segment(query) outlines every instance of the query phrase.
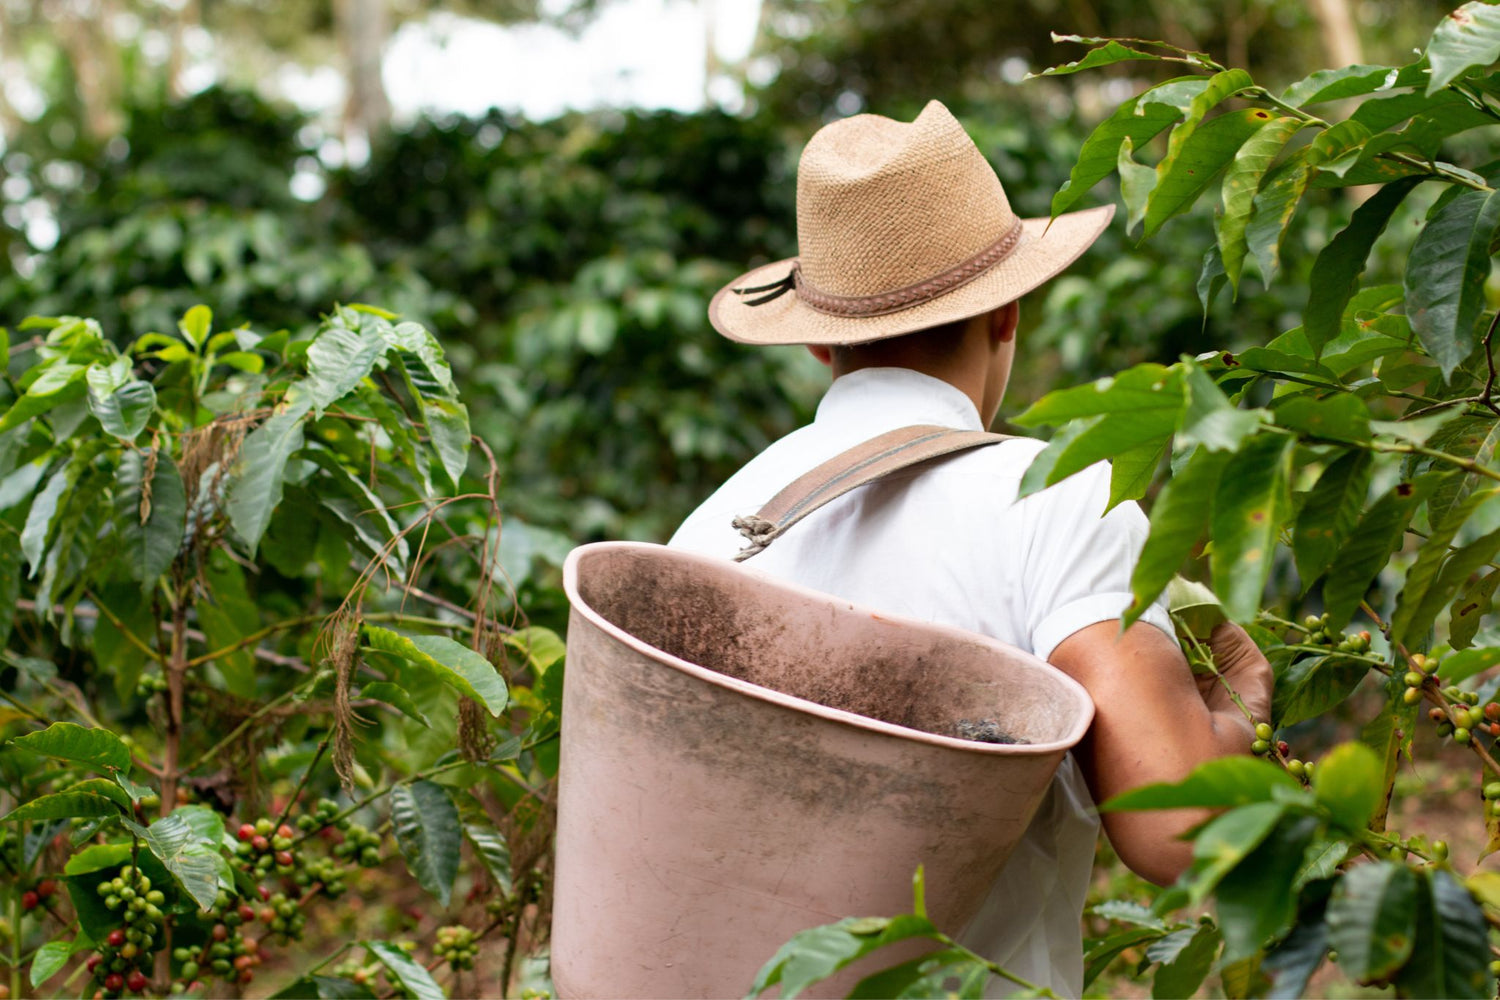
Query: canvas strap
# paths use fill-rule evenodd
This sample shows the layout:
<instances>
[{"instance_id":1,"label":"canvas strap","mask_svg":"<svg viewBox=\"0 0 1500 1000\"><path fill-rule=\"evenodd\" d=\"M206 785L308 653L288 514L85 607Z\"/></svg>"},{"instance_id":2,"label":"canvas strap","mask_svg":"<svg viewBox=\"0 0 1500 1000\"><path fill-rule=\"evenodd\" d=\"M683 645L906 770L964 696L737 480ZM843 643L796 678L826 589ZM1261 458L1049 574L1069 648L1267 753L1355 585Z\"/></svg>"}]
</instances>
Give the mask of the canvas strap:
<instances>
[{"instance_id":1,"label":"canvas strap","mask_svg":"<svg viewBox=\"0 0 1500 1000\"><path fill-rule=\"evenodd\" d=\"M853 447L812 469L780 491L755 515L734 518L733 525L751 543L734 556L736 561L743 561L759 553L794 524L829 502L857 488L895 472L946 455L1007 440L1011 436L979 431L968 431L932 425L913 425L887 432Z\"/></svg>"}]
</instances>

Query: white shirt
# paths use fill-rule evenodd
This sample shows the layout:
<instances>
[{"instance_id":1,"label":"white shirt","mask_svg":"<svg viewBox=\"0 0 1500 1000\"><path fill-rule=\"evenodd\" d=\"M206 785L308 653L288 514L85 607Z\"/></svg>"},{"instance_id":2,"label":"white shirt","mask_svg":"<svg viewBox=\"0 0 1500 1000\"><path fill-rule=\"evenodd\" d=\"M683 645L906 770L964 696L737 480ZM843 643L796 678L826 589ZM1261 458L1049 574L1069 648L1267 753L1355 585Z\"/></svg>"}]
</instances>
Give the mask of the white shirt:
<instances>
[{"instance_id":1,"label":"white shirt","mask_svg":"<svg viewBox=\"0 0 1500 1000\"><path fill-rule=\"evenodd\" d=\"M1148 529L1138 505L1127 501L1106 512L1110 472L1103 462L1030 497L1017 500L1020 478L1044 442L1018 439L960 454L925 469L904 471L840 497L788 530L750 564L757 570L884 611L979 632L1046 658L1061 641L1088 624L1119 618L1131 598L1129 580ZM1066 996L1080 996L1082 988L1081 920L1099 828L1096 810L1072 756L1068 755L1026 834L961 939L966 945L1014 973ZM787 484L829 458L880 433L917 423L983 430L973 401L946 382L904 368L861 369L836 379L818 407L815 422L777 441L733 476L681 525L669 545L728 559L746 543L730 521L756 512ZM1169 616L1158 602L1142 618L1172 634ZM1002 996L1013 987L995 978L989 987Z\"/></svg>"}]
</instances>

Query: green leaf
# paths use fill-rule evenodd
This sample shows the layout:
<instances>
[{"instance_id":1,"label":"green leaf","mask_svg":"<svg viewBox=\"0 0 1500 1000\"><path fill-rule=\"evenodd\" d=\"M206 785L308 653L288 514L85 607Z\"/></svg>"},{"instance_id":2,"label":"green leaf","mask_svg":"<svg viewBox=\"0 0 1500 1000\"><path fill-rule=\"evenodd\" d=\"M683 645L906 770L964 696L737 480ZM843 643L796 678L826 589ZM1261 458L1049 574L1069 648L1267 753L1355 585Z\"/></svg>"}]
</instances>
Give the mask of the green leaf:
<instances>
[{"instance_id":1,"label":"green leaf","mask_svg":"<svg viewBox=\"0 0 1500 1000\"><path fill-rule=\"evenodd\" d=\"M882 1000L893 997L930 996L933 989L943 989L945 981L954 977L964 978L977 973L981 984L989 977L989 969L971 957L971 953L956 947L929 953L872 974L860 980L847 995L848 1000ZM941 995L957 997L967 995L959 991L948 990ZM923 980L938 979L930 988ZM978 967L973 972L964 966Z\"/></svg>"},{"instance_id":2,"label":"green leaf","mask_svg":"<svg viewBox=\"0 0 1500 1000\"><path fill-rule=\"evenodd\" d=\"M545 674L550 667L564 658L566 650L563 640L553 630L538 626L532 626L519 629L505 637L504 644L524 655L533 672L538 676Z\"/></svg>"},{"instance_id":3,"label":"green leaf","mask_svg":"<svg viewBox=\"0 0 1500 1000\"><path fill-rule=\"evenodd\" d=\"M120 815L120 809L112 799L86 792L61 792L35 798L19 806L0 819L6 822L15 822L102 816L110 817Z\"/></svg>"},{"instance_id":4,"label":"green leaf","mask_svg":"<svg viewBox=\"0 0 1500 1000\"><path fill-rule=\"evenodd\" d=\"M422 401L423 415L432 444L442 466L456 488L467 465L471 436L467 409L464 404L454 399L436 398Z\"/></svg>"},{"instance_id":5,"label":"green leaf","mask_svg":"<svg viewBox=\"0 0 1500 1000\"><path fill-rule=\"evenodd\" d=\"M115 493L115 525L120 544L117 556L130 578L141 582L145 589L154 589L159 577L168 570L182 546L187 512L186 495L179 471L168 450L160 448L146 454L132 447L123 451L116 474Z\"/></svg>"},{"instance_id":6,"label":"green leaf","mask_svg":"<svg viewBox=\"0 0 1500 1000\"><path fill-rule=\"evenodd\" d=\"M1141 945L1158 939L1166 933L1165 929L1147 928L1134 928L1110 936L1090 945L1085 955L1085 973L1082 988L1087 989L1117 956L1129 948L1137 948Z\"/></svg>"},{"instance_id":7,"label":"green leaf","mask_svg":"<svg viewBox=\"0 0 1500 1000\"><path fill-rule=\"evenodd\" d=\"M1120 177L1120 190L1127 212L1126 231L1130 232L1136 229L1145 217L1150 197L1159 177L1153 168L1137 163L1133 156L1134 145L1128 135L1122 141L1119 147L1116 167Z\"/></svg>"},{"instance_id":8,"label":"green leaf","mask_svg":"<svg viewBox=\"0 0 1500 1000\"><path fill-rule=\"evenodd\" d=\"M332 321L321 330L307 350L308 378L306 384L314 411L320 417L328 406L354 390L370 373L390 346L373 325L363 325L356 331Z\"/></svg>"},{"instance_id":9,"label":"green leaf","mask_svg":"<svg viewBox=\"0 0 1500 1000\"><path fill-rule=\"evenodd\" d=\"M1111 476L1110 491L1106 512L1126 500L1138 500L1146 495L1169 442L1166 437L1158 441L1151 441L1113 456L1111 460L1110 471Z\"/></svg>"},{"instance_id":10,"label":"green leaf","mask_svg":"<svg viewBox=\"0 0 1500 1000\"><path fill-rule=\"evenodd\" d=\"M1422 178L1407 178L1387 184L1355 210L1349 224L1329 241L1315 259L1309 283L1311 294L1304 312L1304 334L1316 357L1321 356L1324 346L1340 334L1345 307L1359 288L1359 280L1365 269L1369 253L1375 242L1384 231L1393 212Z\"/></svg>"},{"instance_id":11,"label":"green leaf","mask_svg":"<svg viewBox=\"0 0 1500 1000\"><path fill-rule=\"evenodd\" d=\"M509 700L505 683L491 663L477 653L446 637L426 635L409 637L375 625L365 625L365 631L371 646L378 650L396 655L435 672L453 689L485 706L497 718L504 710Z\"/></svg>"},{"instance_id":12,"label":"green leaf","mask_svg":"<svg viewBox=\"0 0 1500 1000\"><path fill-rule=\"evenodd\" d=\"M1466 191L1435 213L1419 234L1408 258L1404 284L1407 298L1407 315L1427 352L1439 365L1446 380L1476 346L1475 327L1485 307L1484 286L1490 272L1490 246L1500 228L1500 192Z\"/></svg>"},{"instance_id":13,"label":"green leaf","mask_svg":"<svg viewBox=\"0 0 1500 1000\"><path fill-rule=\"evenodd\" d=\"M1417 508L1436 485L1434 475L1424 475L1411 482L1400 482L1373 504L1360 520L1357 528L1349 535L1328 572L1323 588L1324 603L1328 613L1331 628L1341 628L1347 623L1373 581L1386 564L1390 553L1402 542L1407 527Z\"/></svg>"},{"instance_id":14,"label":"green leaf","mask_svg":"<svg viewBox=\"0 0 1500 1000\"><path fill-rule=\"evenodd\" d=\"M1089 912L1108 920L1124 922L1143 927L1164 931L1168 929L1166 922L1152 910L1140 904L1125 900L1111 899L1091 907Z\"/></svg>"},{"instance_id":15,"label":"green leaf","mask_svg":"<svg viewBox=\"0 0 1500 1000\"><path fill-rule=\"evenodd\" d=\"M15 401L0 417L0 434L4 434L28 420L46 413L59 405L82 398L86 393L85 376L86 366L58 363L44 369L41 375L27 387L25 394Z\"/></svg>"},{"instance_id":16,"label":"green leaf","mask_svg":"<svg viewBox=\"0 0 1500 1000\"><path fill-rule=\"evenodd\" d=\"M1215 895L1220 929L1226 944L1221 962L1227 965L1256 954L1268 941L1283 934L1296 917L1296 897L1292 888L1306 849L1317 828L1317 822L1311 817L1293 815L1285 818L1260 845L1220 881Z\"/></svg>"},{"instance_id":17,"label":"green leaf","mask_svg":"<svg viewBox=\"0 0 1500 1000\"><path fill-rule=\"evenodd\" d=\"M430 728L431 723L412 696L397 684L382 681L363 684L360 693L361 697L368 698L384 702L399 710L403 714L424 726Z\"/></svg>"},{"instance_id":18,"label":"green leaf","mask_svg":"<svg viewBox=\"0 0 1500 1000\"><path fill-rule=\"evenodd\" d=\"M88 728L65 722L57 722L43 730L29 733L11 740L12 744L42 755L88 764L106 770L128 771L131 761L128 748L113 732L99 728Z\"/></svg>"},{"instance_id":19,"label":"green leaf","mask_svg":"<svg viewBox=\"0 0 1500 1000\"><path fill-rule=\"evenodd\" d=\"M1401 67L1358 64L1338 69L1319 70L1288 87L1281 98L1284 103L1299 107L1364 95L1382 90L1420 85L1426 78L1425 67L1421 61Z\"/></svg>"},{"instance_id":20,"label":"green leaf","mask_svg":"<svg viewBox=\"0 0 1500 1000\"><path fill-rule=\"evenodd\" d=\"M1291 154L1282 164L1267 173L1258 192L1254 197L1251 217L1246 227L1246 238L1249 249L1255 256L1265 284L1269 285L1279 265L1280 247L1288 225L1309 185L1318 165L1340 156L1370 138L1370 129L1355 121L1344 121L1319 134L1308 146Z\"/></svg>"},{"instance_id":21,"label":"green leaf","mask_svg":"<svg viewBox=\"0 0 1500 1000\"><path fill-rule=\"evenodd\" d=\"M1226 615L1232 620L1246 623L1258 613L1276 544L1295 440L1279 434L1264 434L1251 439L1226 464L1215 494L1211 519L1213 589L1223 603Z\"/></svg>"},{"instance_id":22,"label":"green leaf","mask_svg":"<svg viewBox=\"0 0 1500 1000\"><path fill-rule=\"evenodd\" d=\"M513 877L510 851L503 834L486 820L473 820L463 823L463 832L486 871L503 893L508 895L512 891Z\"/></svg>"},{"instance_id":23,"label":"green leaf","mask_svg":"<svg viewBox=\"0 0 1500 1000\"><path fill-rule=\"evenodd\" d=\"M1124 103L1094 129L1082 146L1068 180L1052 199L1051 214L1054 218L1078 203L1091 188L1115 170L1122 141L1128 138L1134 148L1140 148L1180 118L1187 103L1207 86L1207 77L1182 77L1168 82ZM1183 93L1187 98L1181 106L1161 100L1169 90L1174 94Z\"/></svg>"},{"instance_id":24,"label":"green leaf","mask_svg":"<svg viewBox=\"0 0 1500 1000\"><path fill-rule=\"evenodd\" d=\"M1491 611L1493 604L1493 596L1500 579L1500 571L1473 578L1461 585L1450 610L1449 643L1454 649L1463 649L1472 645L1480 623Z\"/></svg>"},{"instance_id":25,"label":"green leaf","mask_svg":"<svg viewBox=\"0 0 1500 1000\"><path fill-rule=\"evenodd\" d=\"M235 531L253 555L282 496L287 459L303 447L303 421L311 405L311 399L294 385L274 415L244 438L236 466L237 473L229 489L226 511Z\"/></svg>"},{"instance_id":26,"label":"green leaf","mask_svg":"<svg viewBox=\"0 0 1500 1000\"><path fill-rule=\"evenodd\" d=\"M1339 967L1356 982L1367 983L1391 977L1406 961L1413 950L1418 883L1415 873L1403 864L1379 861L1361 865L1350 870L1337 883L1327 910L1330 945L1339 952Z\"/></svg>"},{"instance_id":27,"label":"green leaf","mask_svg":"<svg viewBox=\"0 0 1500 1000\"><path fill-rule=\"evenodd\" d=\"M1082 58L1076 61L1047 68L1039 73L1027 75L1027 79L1044 76L1066 75L1101 66L1134 60L1162 61L1163 56L1127 46L1115 40L1110 40L1103 45L1091 50Z\"/></svg>"},{"instance_id":28,"label":"green leaf","mask_svg":"<svg viewBox=\"0 0 1500 1000\"><path fill-rule=\"evenodd\" d=\"M1128 369L1116 376L1101 378L1089 384L1048 393L1013 420L1021 426L1055 426L1077 418L1097 415L1147 413L1160 408L1170 409L1175 417L1183 402L1180 371L1155 364L1141 364Z\"/></svg>"},{"instance_id":29,"label":"green leaf","mask_svg":"<svg viewBox=\"0 0 1500 1000\"><path fill-rule=\"evenodd\" d=\"M51 476L41 491L35 496L29 509L18 545L30 568L29 577L34 578L41 566L53 525L56 521L60 502L76 482L81 469L78 462L71 461L60 470Z\"/></svg>"},{"instance_id":30,"label":"green leaf","mask_svg":"<svg viewBox=\"0 0 1500 1000\"><path fill-rule=\"evenodd\" d=\"M200 304L192 307L185 313L179 324L179 330L187 341L197 350L206 342L212 324L212 312L207 306Z\"/></svg>"},{"instance_id":31,"label":"green leaf","mask_svg":"<svg viewBox=\"0 0 1500 1000\"><path fill-rule=\"evenodd\" d=\"M1441 659L1439 673L1446 684L1457 684L1479 673L1500 662L1500 648L1490 647L1479 647L1448 655Z\"/></svg>"},{"instance_id":32,"label":"green leaf","mask_svg":"<svg viewBox=\"0 0 1500 1000\"><path fill-rule=\"evenodd\" d=\"M1277 117L1265 120L1234 154L1221 186L1222 211L1216 219L1217 243L1224 273L1237 293L1244 260L1248 250L1245 231L1252 214L1254 199L1263 178L1271 164L1287 143L1306 124L1299 119L1288 117Z\"/></svg>"},{"instance_id":33,"label":"green leaf","mask_svg":"<svg viewBox=\"0 0 1500 1000\"><path fill-rule=\"evenodd\" d=\"M406 992L417 1000L444 1000L445 994L428 971L405 952L393 945L382 941L364 941L363 945L400 983Z\"/></svg>"},{"instance_id":34,"label":"green leaf","mask_svg":"<svg viewBox=\"0 0 1500 1000\"><path fill-rule=\"evenodd\" d=\"M1302 865L1298 872L1295 889L1299 891L1311 883L1332 878L1338 874L1339 867L1348 857L1352 849L1348 842L1337 839L1329 840L1315 839L1305 851Z\"/></svg>"},{"instance_id":35,"label":"green leaf","mask_svg":"<svg viewBox=\"0 0 1500 1000\"><path fill-rule=\"evenodd\" d=\"M1188 557L1207 526L1213 496L1230 455L1200 448L1193 452L1181 469L1162 487L1152 508L1150 519L1150 531L1132 574L1131 583L1133 599L1124 617L1127 626L1138 618L1156 599Z\"/></svg>"},{"instance_id":36,"label":"green leaf","mask_svg":"<svg viewBox=\"0 0 1500 1000\"><path fill-rule=\"evenodd\" d=\"M1467 889L1447 869L1433 868L1427 870L1417 907L1416 936L1410 959L1397 976L1398 989L1406 996L1453 998L1457 1000L1479 1000L1493 995L1488 966L1490 957L1484 912Z\"/></svg>"},{"instance_id":37,"label":"green leaf","mask_svg":"<svg viewBox=\"0 0 1500 1000\"><path fill-rule=\"evenodd\" d=\"M747 996L757 996L773 985L781 984L780 997L791 1000L811 985L829 977L858 959L886 945L908 939L935 937L938 932L927 918L914 915L905 915L892 918L846 918L836 923L811 928L797 933L759 970Z\"/></svg>"},{"instance_id":38,"label":"green leaf","mask_svg":"<svg viewBox=\"0 0 1500 1000\"><path fill-rule=\"evenodd\" d=\"M229 880L228 864L219 852L223 832L222 819L218 819L217 837L211 823L203 814L217 815L201 806L197 815L187 811L191 807L182 807L155 821L147 828L126 819L125 824L139 837L188 894L206 911L213 907L218 892L221 874Z\"/></svg>"},{"instance_id":39,"label":"green leaf","mask_svg":"<svg viewBox=\"0 0 1500 1000\"><path fill-rule=\"evenodd\" d=\"M1327 953L1327 927L1322 919L1300 919L1284 939L1268 953L1261 967L1271 982L1271 988L1266 994L1267 1000L1300 1000L1307 995L1307 984Z\"/></svg>"},{"instance_id":40,"label":"green leaf","mask_svg":"<svg viewBox=\"0 0 1500 1000\"><path fill-rule=\"evenodd\" d=\"M1363 443L1371 439L1369 410L1367 404L1358 396L1351 394L1339 394L1321 398L1305 394L1285 397L1275 408L1275 422L1280 426L1297 431L1313 439Z\"/></svg>"},{"instance_id":41,"label":"green leaf","mask_svg":"<svg viewBox=\"0 0 1500 1000\"><path fill-rule=\"evenodd\" d=\"M299 978L272 996L277 1000L374 1000L375 995L368 986L348 979L315 975Z\"/></svg>"},{"instance_id":42,"label":"green leaf","mask_svg":"<svg viewBox=\"0 0 1500 1000\"><path fill-rule=\"evenodd\" d=\"M458 812L446 789L430 781L424 780L395 786L391 793L392 822L398 845L409 870L424 890L437 897L444 907L448 905L459 865L462 835Z\"/></svg>"},{"instance_id":43,"label":"green leaf","mask_svg":"<svg viewBox=\"0 0 1500 1000\"><path fill-rule=\"evenodd\" d=\"M1058 424L1082 417L1109 415L1123 418L1098 420L1077 430L1066 428L1034 459L1032 469L1023 478L1022 495L1066 478L1098 461L1118 453L1164 440L1175 428L1185 400L1181 371L1156 365L1139 365L1114 377L1046 395L1015 420L1022 425Z\"/></svg>"},{"instance_id":44,"label":"green leaf","mask_svg":"<svg viewBox=\"0 0 1500 1000\"><path fill-rule=\"evenodd\" d=\"M1225 876L1241 864L1271 833L1285 813L1286 804L1276 801L1264 801L1241 806L1213 818L1199 831L1193 842L1193 867L1185 878L1190 881L1189 898L1193 905L1201 903Z\"/></svg>"},{"instance_id":45,"label":"green leaf","mask_svg":"<svg viewBox=\"0 0 1500 1000\"><path fill-rule=\"evenodd\" d=\"M1206 925L1180 931L1147 948L1147 957L1163 963L1153 978L1151 994L1153 998L1177 998L1194 996L1209 972L1222 940L1218 928ZM1169 946L1165 943L1174 938L1183 938L1182 943Z\"/></svg>"},{"instance_id":46,"label":"green leaf","mask_svg":"<svg viewBox=\"0 0 1500 1000\"><path fill-rule=\"evenodd\" d=\"M1187 401L1177 438L1179 446L1199 444L1212 451L1237 451L1248 437L1255 433L1265 415L1265 410L1242 410L1232 404L1211 377L1197 364L1185 361Z\"/></svg>"},{"instance_id":47,"label":"green leaf","mask_svg":"<svg viewBox=\"0 0 1500 1000\"><path fill-rule=\"evenodd\" d=\"M51 941L41 946L33 955L29 976L30 985L35 989L39 989L43 983L61 970L75 952L75 948L69 943L60 941Z\"/></svg>"},{"instance_id":48,"label":"green leaf","mask_svg":"<svg viewBox=\"0 0 1500 1000\"><path fill-rule=\"evenodd\" d=\"M1383 764L1373 750L1359 742L1346 742L1334 748L1319 761L1313 780L1315 798L1327 808L1337 823L1352 833L1363 831L1383 796Z\"/></svg>"},{"instance_id":49,"label":"green leaf","mask_svg":"<svg viewBox=\"0 0 1500 1000\"><path fill-rule=\"evenodd\" d=\"M155 391L150 383L139 380L131 380L116 388L101 392L96 390L94 374L96 366L91 366L88 373L89 388L88 399L89 408L107 433L132 442L147 425L156 405Z\"/></svg>"},{"instance_id":50,"label":"green leaf","mask_svg":"<svg viewBox=\"0 0 1500 1000\"><path fill-rule=\"evenodd\" d=\"M1500 490L1485 490L1471 494L1451 507L1422 542L1415 561L1409 569L1390 621L1390 637L1393 643L1412 644L1430 628L1439 612L1451 599L1461 583L1485 564L1500 546L1500 533L1478 550L1468 549L1469 558L1463 561L1458 554L1449 559L1451 542L1479 507L1500 495ZM1452 573L1446 572L1445 563L1461 562Z\"/></svg>"},{"instance_id":51,"label":"green leaf","mask_svg":"<svg viewBox=\"0 0 1500 1000\"><path fill-rule=\"evenodd\" d=\"M1260 109L1246 109L1224 113L1199 126L1193 116L1199 102L1221 92L1211 85L1199 98L1186 120L1177 126L1171 134L1168 153L1156 166L1157 177L1145 216L1145 236L1152 236L1166 220L1190 208L1224 167L1231 162L1247 140L1269 121L1271 115ZM1243 70L1235 69L1218 76L1239 74L1235 79L1250 80Z\"/></svg>"},{"instance_id":52,"label":"green leaf","mask_svg":"<svg viewBox=\"0 0 1500 1000\"><path fill-rule=\"evenodd\" d=\"M1300 783L1278 766L1254 757L1232 756L1211 760L1198 766L1182 782L1150 784L1115 796L1100 806L1100 811L1109 812L1185 808L1230 808L1270 800L1275 789L1301 789Z\"/></svg>"},{"instance_id":53,"label":"green leaf","mask_svg":"<svg viewBox=\"0 0 1500 1000\"><path fill-rule=\"evenodd\" d=\"M1317 717L1345 701L1369 673L1372 665L1363 661L1334 654L1305 657L1294 662L1277 679L1273 697L1273 717L1278 726L1285 727Z\"/></svg>"},{"instance_id":54,"label":"green leaf","mask_svg":"<svg viewBox=\"0 0 1500 1000\"><path fill-rule=\"evenodd\" d=\"M1500 9L1480 0L1472 0L1447 15L1433 32L1426 51L1431 73L1426 90L1429 97L1474 66L1488 66L1500 58Z\"/></svg>"},{"instance_id":55,"label":"green leaf","mask_svg":"<svg viewBox=\"0 0 1500 1000\"><path fill-rule=\"evenodd\" d=\"M133 804L131 797L119 784L106 778L94 777L80 781L63 790L68 793L83 793L100 795L113 801L123 810L130 811Z\"/></svg>"},{"instance_id":56,"label":"green leaf","mask_svg":"<svg viewBox=\"0 0 1500 1000\"><path fill-rule=\"evenodd\" d=\"M1216 243L1205 252L1199 278L1196 284L1196 291L1206 320L1212 302L1227 281L1224 265L1219 248Z\"/></svg>"}]
</instances>

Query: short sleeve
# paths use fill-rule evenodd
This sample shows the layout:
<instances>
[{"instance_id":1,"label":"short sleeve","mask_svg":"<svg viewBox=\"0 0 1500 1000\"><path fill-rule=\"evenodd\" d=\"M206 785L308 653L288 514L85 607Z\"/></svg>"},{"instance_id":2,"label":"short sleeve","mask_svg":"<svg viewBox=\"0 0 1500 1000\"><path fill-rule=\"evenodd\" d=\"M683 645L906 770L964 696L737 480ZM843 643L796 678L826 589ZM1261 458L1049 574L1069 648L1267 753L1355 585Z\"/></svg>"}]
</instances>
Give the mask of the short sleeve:
<instances>
[{"instance_id":1,"label":"short sleeve","mask_svg":"<svg viewBox=\"0 0 1500 1000\"><path fill-rule=\"evenodd\" d=\"M1109 466L1102 462L1021 502L1036 504L1031 513L1032 532L1027 559L1027 621L1034 653L1045 660L1064 639L1088 625L1121 617L1132 599L1130 579L1148 532L1148 521L1138 505L1128 500L1105 512L1109 493ZM1140 618L1172 636L1174 632L1164 602L1159 599Z\"/></svg>"}]
</instances>

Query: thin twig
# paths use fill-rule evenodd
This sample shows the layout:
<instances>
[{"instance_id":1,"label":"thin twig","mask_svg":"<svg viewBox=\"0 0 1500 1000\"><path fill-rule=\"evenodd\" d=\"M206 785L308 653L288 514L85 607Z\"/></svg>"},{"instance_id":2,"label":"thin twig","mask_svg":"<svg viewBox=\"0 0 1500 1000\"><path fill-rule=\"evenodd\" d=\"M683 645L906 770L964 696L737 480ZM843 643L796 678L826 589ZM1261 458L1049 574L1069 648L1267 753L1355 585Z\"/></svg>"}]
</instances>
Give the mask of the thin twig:
<instances>
[{"instance_id":1,"label":"thin twig","mask_svg":"<svg viewBox=\"0 0 1500 1000\"><path fill-rule=\"evenodd\" d=\"M1483 340L1488 372L1485 387L1481 398L1484 405L1500 417L1500 407L1492 400L1492 393L1496 378L1496 368L1492 348L1492 343L1496 328L1500 323L1500 310L1497 311L1488 328Z\"/></svg>"}]
</instances>

